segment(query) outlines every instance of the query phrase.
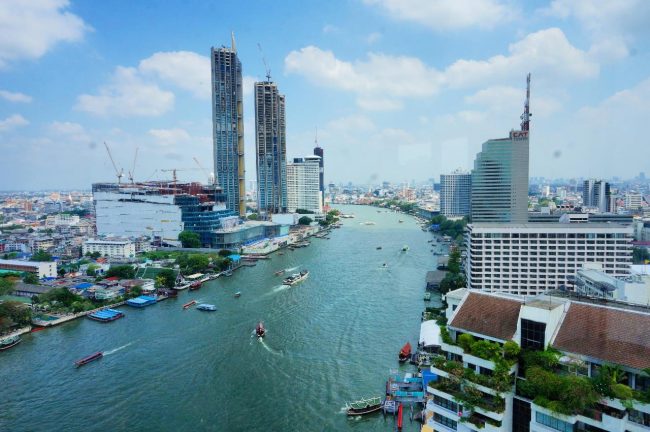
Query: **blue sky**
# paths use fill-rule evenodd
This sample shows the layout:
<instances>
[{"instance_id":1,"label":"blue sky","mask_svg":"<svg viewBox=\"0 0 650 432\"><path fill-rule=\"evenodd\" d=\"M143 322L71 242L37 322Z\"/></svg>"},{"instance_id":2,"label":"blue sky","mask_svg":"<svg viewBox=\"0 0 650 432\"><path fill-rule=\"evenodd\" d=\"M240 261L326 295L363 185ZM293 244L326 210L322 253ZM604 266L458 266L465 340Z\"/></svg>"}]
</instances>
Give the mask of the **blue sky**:
<instances>
[{"instance_id":1,"label":"blue sky","mask_svg":"<svg viewBox=\"0 0 650 432\"><path fill-rule=\"evenodd\" d=\"M182 179L204 180L192 157L212 171L209 47L230 44L230 32L234 30L247 86L245 105L247 178L255 179L251 84L265 74L257 43L261 44L275 81L287 99L288 157L300 156L312 152L315 127L326 154L326 181L364 182L425 180L459 167L469 169L483 141L504 136L518 125L523 103L526 72L532 72L531 175L554 177L631 177L649 168L650 148L643 127L650 114L650 2L644 0L562 0L522 2L503 0L349 0L321 2L187 1L146 2L70 0L2 0L0 8L0 189L88 188L92 182L113 180L114 174L102 142L109 142L119 166L130 171L136 146L140 148L134 176L138 180L165 178L162 169L192 168L178 173Z\"/></svg>"}]
</instances>

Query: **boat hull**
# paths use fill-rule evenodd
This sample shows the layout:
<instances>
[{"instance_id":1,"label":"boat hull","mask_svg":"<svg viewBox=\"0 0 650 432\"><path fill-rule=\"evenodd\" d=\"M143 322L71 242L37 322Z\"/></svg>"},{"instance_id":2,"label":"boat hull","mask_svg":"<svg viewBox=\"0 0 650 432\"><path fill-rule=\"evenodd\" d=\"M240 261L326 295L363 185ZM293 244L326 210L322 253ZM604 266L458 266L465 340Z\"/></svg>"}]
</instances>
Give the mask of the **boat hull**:
<instances>
[{"instance_id":1,"label":"boat hull","mask_svg":"<svg viewBox=\"0 0 650 432\"><path fill-rule=\"evenodd\" d=\"M347 415L351 417L365 415L380 411L382 407L382 404L378 404L367 408L358 410L356 409L351 408L347 410Z\"/></svg>"},{"instance_id":2,"label":"boat hull","mask_svg":"<svg viewBox=\"0 0 650 432\"><path fill-rule=\"evenodd\" d=\"M1 346L0 347L0 351L8 350L9 349L19 344L19 343L23 340L19 339L18 340L14 342L7 345Z\"/></svg>"},{"instance_id":3,"label":"boat hull","mask_svg":"<svg viewBox=\"0 0 650 432\"><path fill-rule=\"evenodd\" d=\"M92 362L98 360L103 357L103 352L99 352L92 355L82 359L75 362L75 365L77 368Z\"/></svg>"}]
</instances>

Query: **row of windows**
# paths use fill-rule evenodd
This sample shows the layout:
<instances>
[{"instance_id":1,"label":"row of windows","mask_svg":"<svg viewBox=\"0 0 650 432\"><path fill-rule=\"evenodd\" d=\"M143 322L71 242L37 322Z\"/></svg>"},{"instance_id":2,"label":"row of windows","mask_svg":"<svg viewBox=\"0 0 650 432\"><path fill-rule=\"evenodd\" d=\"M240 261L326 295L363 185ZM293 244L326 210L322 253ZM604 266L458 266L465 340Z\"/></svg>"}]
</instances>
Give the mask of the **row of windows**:
<instances>
[{"instance_id":1,"label":"row of windows","mask_svg":"<svg viewBox=\"0 0 650 432\"><path fill-rule=\"evenodd\" d=\"M573 432L573 424L569 423L548 415L540 412L536 412L536 422L543 425L551 428L561 432Z\"/></svg>"},{"instance_id":2,"label":"row of windows","mask_svg":"<svg viewBox=\"0 0 650 432\"><path fill-rule=\"evenodd\" d=\"M455 413L459 412L458 411L458 404L452 401L446 399L437 395L434 395L434 404L442 407L446 409Z\"/></svg>"},{"instance_id":3,"label":"row of windows","mask_svg":"<svg viewBox=\"0 0 650 432\"><path fill-rule=\"evenodd\" d=\"M457 430L457 422L448 418L437 413L434 413L434 421L447 427L454 430Z\"/></svg>"}]
</instances>

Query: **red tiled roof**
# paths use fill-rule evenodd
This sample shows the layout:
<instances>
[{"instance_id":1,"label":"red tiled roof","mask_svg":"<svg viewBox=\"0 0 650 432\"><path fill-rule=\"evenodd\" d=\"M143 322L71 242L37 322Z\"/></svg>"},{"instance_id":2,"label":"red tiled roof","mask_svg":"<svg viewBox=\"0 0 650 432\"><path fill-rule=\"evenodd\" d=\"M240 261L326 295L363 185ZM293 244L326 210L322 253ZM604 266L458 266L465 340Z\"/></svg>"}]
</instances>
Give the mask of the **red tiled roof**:
<instances>
[{"instance_id":1,"label":"red tiled roof","mask_svg":"<svg viewBox=\"0 0 650 432\"><path fill-rule=\"evenodd\" d=\"M517 300L470 292L463 303L460 306L449 325L452 327L474 333L486 335L497 339L506 340L512 339L516 331L520 309L523 303Z\"/></svg>"},{"instance_id":2,"label":"red tiled roof","mask_svg":"<svg viewBox=\"0 0 650 432\"><path fill-rule=\"evenodd\" d=\"M650 367L650 315L623 310L572 302L552 345L557 349L590 357L638 369Z\"/></svg>"}]
</instances>

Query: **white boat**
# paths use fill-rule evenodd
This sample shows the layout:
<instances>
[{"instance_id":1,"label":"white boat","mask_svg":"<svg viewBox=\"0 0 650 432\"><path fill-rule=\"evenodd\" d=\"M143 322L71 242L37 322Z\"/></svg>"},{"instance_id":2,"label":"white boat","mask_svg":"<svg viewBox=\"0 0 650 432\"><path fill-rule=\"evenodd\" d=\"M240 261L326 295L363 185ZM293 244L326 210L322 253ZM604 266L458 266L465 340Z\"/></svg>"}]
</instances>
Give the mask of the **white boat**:
<instances>
[{"instance_id":1,"label":"white boat","mask_svg":"<svg viewBox=\"0 0 650 432\"><path fill-rule=\"evenodd\" d=\"M288 277L283 280L283 284L286 285L292 286L302 281L308 277L310 271L304 270L299 273L294 274Z\"/></svg>"},{"instance_id":2,"label":"white boat","mask_svg":"<svg viewBox=\"0 0 650 432\"><path fill-rule=\"evenodd\" d=\"M215 305L209 304L200 304L195 307L199 310L204 311L216 311L217 309Z\"/></svg>"}]
</instances>

